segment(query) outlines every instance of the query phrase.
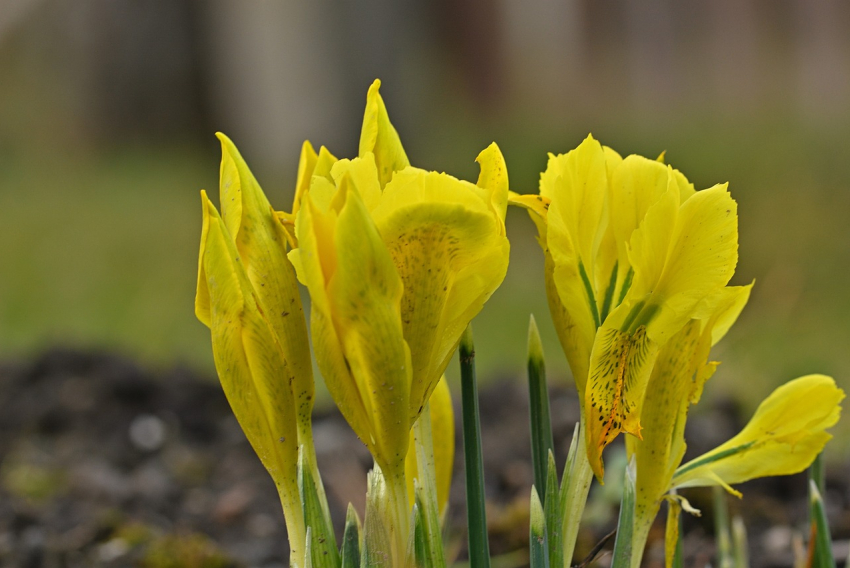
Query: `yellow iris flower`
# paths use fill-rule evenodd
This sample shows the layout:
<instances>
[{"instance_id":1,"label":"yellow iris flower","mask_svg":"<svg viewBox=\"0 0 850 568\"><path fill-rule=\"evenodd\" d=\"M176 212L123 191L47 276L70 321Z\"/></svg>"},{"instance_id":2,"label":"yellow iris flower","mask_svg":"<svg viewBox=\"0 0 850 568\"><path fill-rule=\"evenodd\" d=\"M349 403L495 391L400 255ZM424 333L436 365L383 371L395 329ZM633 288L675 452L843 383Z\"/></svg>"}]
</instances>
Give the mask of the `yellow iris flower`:
<instances>
[{"instance_id":1,"label":"yellow iris flower","mask_svg":"<svg viewBox=\"0 0 850 568\"><path fill-rule=\"evenodd\" d=\"M507 270L509 247L504 226L508 189L506 165L499 149L494 143L477 157L482 170L476 185L444 174L411 167L379 93L378 80L369 89L358 158L335 161L326 172L314 168L308 188L301 194L293 231L299 247L288 253L300 280L308 289L312 300L311 330L315 355L332 397L360 439L367 445L391 487L406 493L396 499L407 502L404 463L408 449L410 428L420 414L447 365L466 326L500 284Z\"/></svg>"},{"instance_id":2,"label":"yellow iris flower","mask_svg":"<svg viewBox=\"0 0 850 568\"><path fill-rule=\"evenodd\" d=\"M511 195L511 203L527 208L539 231L538 239L545 254L546 289L552 316L583 402L587 455L594 472L601 481L603 473L602 450L622 431L641 437L641 407L649 375L660 348L690 320L702 300L728 283L737 262L737 209L724 184L697 192L680 172L658 161L632 155L624 159L589 136L575 149L563 155L551 155L546 171L541 175L539 195Z\"/></svg>"},{"instance_id":3,"label":"yellow iris flower","mask_svg":"<svg viewBox=\"0 0 850 568\"><path fill-rule=\"evenodd\" d=\"M477 185L442 174L410 167L379 94L377 81L369 91L361 142L361 156L352 160L338 160L325 176L313 174L309 189L302 196L295 231L299 246L289 254L301 281L307 286L313 302L312 329L316 356L331 393L345 416L384 470L391 463L403 463L409 430L441 376L465 328L502 281L507 269L509 247L503 224L507 200L507 177L504 159L494 143L477 158L483 169Z\"/></svg>"},{"instance_id":4,"label":"yellow iris flower","mask_svg":"<svg viewBox=\"0 0 850 568\"><path fill-rule=\"evenodd\" d=\"M232 409L248 439L278 487L285 515L293 565L304 566L305 529L297 482L297 466L299 447L308 453L306 460L314 468L311 416L314 388L306 325L294 270L287 257L286 234L256 180L230 140L219 133L222 149L220 199L222 206L222 216L202 191L203 221L195 310L197 317L211 329L214 359L221 383Z\"/></svg>"},{"instance_id":5,"label":"yellow iris flower","mask_svg":"<svg viewBox=\"0 0 850 568\"><path fill-rule=\"evenodd\" d=\"M626 439L627 452L635 459L637 472L633 543L633 550L642 550L654 519L665 496L670 499L672 516L677 516L682 507L695 513L683 498L666 494L678 488L712 485L719 485L740 496L730 485L758 477L785 475L800 472L809 466L831 437L825 430L835 424L840 414L839 403L845 395L830 378L819 374L801 377L778 388L762 403L744 430L726 443L680 467L686 448L684 430L689 408L701 398L705 383L719 364L708 360L710 348L722 338L737 318L748 299L752 285L741 287L725 287L705 298L695 310L694 317L661 348L650 377L642 412L643 440L632 437ZM632 566L639 566L641 554L634 554ZM674 518L667 522L675 534L677 523Z\"/></svg>"}]
</instances>

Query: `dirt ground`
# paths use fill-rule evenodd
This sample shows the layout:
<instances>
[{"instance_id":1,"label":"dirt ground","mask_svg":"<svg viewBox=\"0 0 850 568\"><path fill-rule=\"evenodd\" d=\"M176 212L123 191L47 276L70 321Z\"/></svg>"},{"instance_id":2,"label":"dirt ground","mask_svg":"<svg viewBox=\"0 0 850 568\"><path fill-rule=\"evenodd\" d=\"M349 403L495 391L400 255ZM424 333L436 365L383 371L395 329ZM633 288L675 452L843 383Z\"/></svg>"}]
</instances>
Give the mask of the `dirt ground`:
<instances>
[{"instance_id":1,"label":"dirt ground","mask_svg":"<svg viewBox=\"0 0 850 568\"><path fill-rule=\"evenodd\" d=\"M35 568L106 566L238 566L273 568L286 566L287 548L282 514L273 484L243 436L216 381L181 367L153 372L115 354L54 349L33 360L0 363L0 566ZM531 480L527 393L521 378L507 377L489 382L480 397L488 504L494 567L526 566L528 533L528 498ZM729 499L733 511L743 516L748 535L752 567L791 567L806 524L805 475L745 483L743 500ZM314 428L320 465L338 531L349 500L363 514L369 454L336 412L316 414ZM702 566L715 562L710 491L694 490L686 494L693 505L704 510L703 517L684 520L686 566ZM697 455L730 437L744 422L732 403L692 417L688 429L689 455ZM829 468L827 502L840 567L850 551L850 493L846 463ZM577 551L579 559L616 524L617 488L611 483L593 489ZM553 388L551 403L558 460L563 461L579 408L573 388ZM457 456L446 545L459 562L465 559L463 472L462 455ZM663 565L663 514L651 534L644 565ZM608 468L617 467L617 449L609 450ZM597 565L606 566L611 555L603 553Z\"/></svg>"}]
</instances>

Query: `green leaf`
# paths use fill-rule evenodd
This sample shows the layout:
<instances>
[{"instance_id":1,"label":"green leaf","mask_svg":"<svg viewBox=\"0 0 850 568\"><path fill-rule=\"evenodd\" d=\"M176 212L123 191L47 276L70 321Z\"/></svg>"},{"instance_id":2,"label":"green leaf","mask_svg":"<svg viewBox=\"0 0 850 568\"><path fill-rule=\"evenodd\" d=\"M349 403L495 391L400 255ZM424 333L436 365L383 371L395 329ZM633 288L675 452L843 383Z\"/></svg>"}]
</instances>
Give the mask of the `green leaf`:
<instances>
[{"instance_id":1,"label":"green leaf","mask_svg":"<svg viewBox=\"0 0 850 568\"><path fill-rule=\"evenodd\" d=\"M563 516L561 505L554 455L551 449L548 454L548 468L546 486L546 496L543 504L547 531L547 541L549 560L549 565L553 568L560 568L564 567L563 554Z\"/></svg>"},{"instance_id":2,"label":"green leaf","mask_svg":"<svg viewBox=\"0 0 850 568\"><path fill-rule=\"evenodd\" d=\"M534 483L543 499L544 507L548 493L547 488L547 462L549 453L554 449L549 400L545 374L545 364L541 340L533 314L530 318L528 337L528 367L532 461L534 477Z\"/></svg>"},{"instance_id":3,"label":"green leaf","mask_svg":"<svg viewBox=\"0 0 850 568\"><path fill-rule=\"evenodd\" d=\"M563 534L562 541L563 552L562 557L565 565L571 565L582 515L585 507L593 474L583 442L584 432L584 420L582 412L582 421L576 424L566 462L560 490L560 507L563 517L562 530Z\"/></svg>"},{"instance_id":4,"label":"green leaf","mask_svg":"<svg viewBox=\"0 0 850 568\"><path fill-rule=\"evenodd\" d=\"M361 565L365 568L392 568L392 562L391 539L387 529L386 519L392 518L386 482L380 468L376 464L367 476L367 497L365 519L363 530L363 543L361 551Z\"/></svg>"},{"instance_id":5,"label":"green leaf","mask_svg":"<svg viewBox=\"0 0 850 568\"><path fill-rule=\"evenodd\" d=\"M633 456L626 470L620 511L611 568L629 568L632 564L632 542L634 531L635 504L636 492L635 486L636 476L635 458ZM634 565L639 565L640 560L635 557Z\"/></svg>"},{"instance_id":6,"label":"green leaf","mask_svg":"<svg viewBox=\"0 0 850 568\"><path fill-rule=\"evenodd\" d=\"M830 532L821 493L818 489L816 482L812 478L809 482L810 498L810 512L812 520L812 539L809 544L810 548L811 568L836 568L836 563L832 551L832 546Z\"/></svg>"},{"instance_id":7,"label":"green leaf","mask_svg":"<svg viewBox=\"0 0 850 568\"><path fill-rule=\"evenodd\" d=\"M486 515L480 425L475 366L475 356L471 325L466 328L459 345L459 356L461 368L462 417L466 484L469 554L471 568L490 568L490 559Z\"/></svg>"},{"instance_id":8,"label":"green leaf","mask_svg":"<svg viewBox=\"0 0 850 568\"><path fill-rule=\"evenodd\" d=\"M415 501L419 507L419 515L422 519L422 527L428 559L428 565L437 568L445 568L446 564L443 546L437 492L431 420L430 402L428 402L414 425L414 432L415 448L409 449L416 451L417 463L417 476L414 482L415 492Z\"/></svg>"},{"instance_id":9,"label":"green leaf","mask_svg":"<svg viewBox=\"0 0 850 568\"><path fill-rule=\"evenodd\" d=\"M418 499L413 508L413 552L416 568L432 568L430 556L428 551L427 538L425 532L426 521L419 503Z\"/></svg>"},{"instance_id":10,"label":"green leaf","mask_svg":"<svg viewBox=\"0 0 850 568\"><path fill-rule=\"evenodd\" d=\"M546 517L536 489L532 486L530 509L530 568L549 568L549 553L547 539Z\"/></svg>"},{"instance_id":11,"label":"green leaf","mask_svg":"<svg viewBox=\"0 0 850 568\"><path fill-rule=\"evenodd\" d=\"M346 518L341 553L341 568L359 568L361 559L360 543L361 523L356 511L349 502Z\"/></svg>"},{"instance_id":12,"label":"green leaf","mask_svg":"<svg viewBox=\"0 0 850 568\"><path fill-rule=\"evenodd\" d=\"M736 515L732 520L732 541L734 568L749 568L748 542L746 529L743 520L740 516Z\"/></svg>"},{"instance_id":13,"label":"green leaf","mask_svg":"<svg viewBox=\"0 0 850 568\"><path fill-rule=\"evenodd\" d=\"M723 488L717 486L713 487L715 535L717 550L717 566L720 568L733 568L733 561L731 541L731 533L726 492Z\"/></svg>"},{"instance_id":14,"label":"green leaf","mask_svg":"<svg viewBox=\"0 0 850 568\"><path fill-rule=\"evenodd\" d=\"M309 526L306 529L305 557L305 568L312 568L312 561L311 546L312 542L311 535L311 530Z\"/></svg>"},{"instance_id":15,"label":"green leaf","mask_svg":"<svg viewBox=\"0 0 850 568\"><path fill-rule=\"evenodd\" d=\"M306 526L310 529L311 539L311 549L312 564L314 568L340 568L340 558L332 525L326 516L322 500L317 491L317 485L313 477L312 469L306 464L303 451L300 450L298 464L298 484L304 516Z\"/></svg>"}]
</instances>

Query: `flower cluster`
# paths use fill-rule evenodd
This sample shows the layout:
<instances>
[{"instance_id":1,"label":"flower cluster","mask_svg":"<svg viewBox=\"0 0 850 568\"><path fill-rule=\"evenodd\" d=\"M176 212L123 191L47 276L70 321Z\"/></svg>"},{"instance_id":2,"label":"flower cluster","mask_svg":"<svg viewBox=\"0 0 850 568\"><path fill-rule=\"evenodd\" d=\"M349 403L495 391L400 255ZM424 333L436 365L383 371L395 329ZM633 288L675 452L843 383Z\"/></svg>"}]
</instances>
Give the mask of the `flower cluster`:
<instances>
[{"instance_id":1,"label":"flower cluster","mask_svg":"<svg viewBox=\"0 0 850 568\"><path fill-rule=\"evenodd\" d=\"M453 456L454 431L448 387L437 387L465 328L505 277L510 249L504 225L508 194L507 170L501 153L494 143L477 157L482 171L476 184L411 166L388 115L376 81L368 92L358 157L338 160L323 146L317 154L309 142L303 145L292 212L275 212L231 141L221 134L223 154L221 173L221 216L203 193L204 224L200 254L196 314L212 331L214 357L224 390L243 429L281 491L294 564L304 566L306 522L303 518L297 466L299 451L314 480L319 480L310 431L313 385L307 332L296 279L306 286L311 300L310 327L314 354L326 385L342 414L372 454L385 483L390 520L387 535L395 564L401 565L406 555L413 479L418 468L415 452L410 451L413 427L435 390L433 451L439 509L445 510Z\"/></svg>"},{"instance_id":2,"label":"flower cluster","mask_svg":"<svg viewBox=\"0 0 850 568\"><path fill-rule=\"evenodd\" d=\"M723 445L683 465L685 418L719 363L708 360L711 348L728 332L747 302L753 286L729 286L739 256L737 207L724 184L697 191L681 172L657 159L621 155L590 137L566 154L551 155L536 195L509 192L505 160L495 143L477 155L481 172L475 183L411 166L375 82L368 91L358 155L346 160L303 143L291 212L274 210L234 144L222 134L220 213L202 191L203 220L195 312L210 329L215 363L224 392L246 436L278 488L288 531L292 566L446 566L441 537L454 459L454 420L450 391L443 374L469 324L506 276L509 250L504 218L509 203L526 209L537 227L545 262L545 287L552 317L582 402L582 416L560 487L556 479L542 353L535 326L531 332L532 439L536 486L532 501L532 566L570 566L578 525L593 475L604 480L603 449L623 431L631 464L614 564L638 566L652 521L666 498L674 518L682 508L694 511L676 489L717 484L737 494L729 485L760 476L797 473L810 465L830 437L825 431L838 420L843 393L828 376L811 375L786 383L765 400L744 430ZM314 392L310 344L319 370L336 405L375 460L369 483L365 524L350 508L342 549L338 549L313 445L311 420ZM464 428L468 489L484 487L474 460L480 461L471 349L468 333L464 340ZM476 516L470 513L471 564L487 559L483 491ZM310 293L310 332L301 302L299 282Z\"/></svg>"}]
</instances>

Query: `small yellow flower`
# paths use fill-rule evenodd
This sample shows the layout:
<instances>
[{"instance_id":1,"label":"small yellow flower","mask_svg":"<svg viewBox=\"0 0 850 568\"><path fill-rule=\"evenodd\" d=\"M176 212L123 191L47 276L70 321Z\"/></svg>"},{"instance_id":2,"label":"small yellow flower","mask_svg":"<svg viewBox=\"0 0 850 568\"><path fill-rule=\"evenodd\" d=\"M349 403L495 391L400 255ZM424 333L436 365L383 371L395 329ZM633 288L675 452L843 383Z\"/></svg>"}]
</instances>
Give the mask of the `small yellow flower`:
<instances>
[{"instance_id":1,"label":"small yellow flower","mask_svg":"<svg viewBox=\"0 0 850 568\"><path fill-rule=\"evenodd\" d=\"M255 291L226 221L224 221L202 191L204 217L201 244L196 312L200 320L210 327L215 363L223 389L233 411L247 438L277 486L284 510L291 551L290 563L294 566L305 566L304 547L306 532L297 483L297 466L299 444L298 417L300 412L287 379L295 376Z\"/></svg>"},{"instance_id":2,"label":"small yellow flower","mask_svg":"<svg viewBox=\"0 0 850 568\"><path fill-rule=\"evenodd\" d=\"M508 191L505 161L494 143L477 157L482 171L476 184L410 166L395 130L390 122L376 81L368 92L358 158L334 161L328 171L320 171L321 154L316 160L308 187L299 194L294 236L299 246L288 254L300 280L308 289L312 301L311 328L315 356L331 395L358 437L366 444L385 478L393 520L390 524L393 557L398 563L405 553L410 510L404 474L410 430L429 399L460 340L462 332L506 276L509 250L504 223ZM308 151L303 172L311 170L312 157Z\"/></svg>"},{"instance_id":3,"label":"small yellow flower","mask_svg":"<svg viewBox=\"0 0 850 568\"><path fill-rule=\"evenodd\" d=\"M539 231L539 241L545 253L546 287L552 316L583 402L588 460L600 481L603 475L602 450L622 431L641 437L640 413L646 386L658 350L691 319L701 300L728 283L737 262L737 207L722 184L697 193L681 173L658 161L635 156L623 157L589 137L575 149L564 155L552 156L540 182L540 195L511 196L512 203L527 208Z\"/></svg>"},{"instance_id":4,"label":"small yellow flower","mask_svg":"<svg viewBox=\"0 0 850 568\"><path fill-rule=\"evenodd\" d=\"M447 175L409 167L397 134L389 122L376 82L369 91L359 158L335 162L328 176L313 175L309 189L302 198L295 231L300 246L289 254L301 280L308 288L313 302L312 329L316 357L332 395L356 433L372 451L385 474L406 455L409 431L446 367L464 329L503 280L507 267L509 249L503 223L507 201L507 175L504 160L495 143L478 155L482 170L477 185Z\"/></svg>"}]
</instances>

